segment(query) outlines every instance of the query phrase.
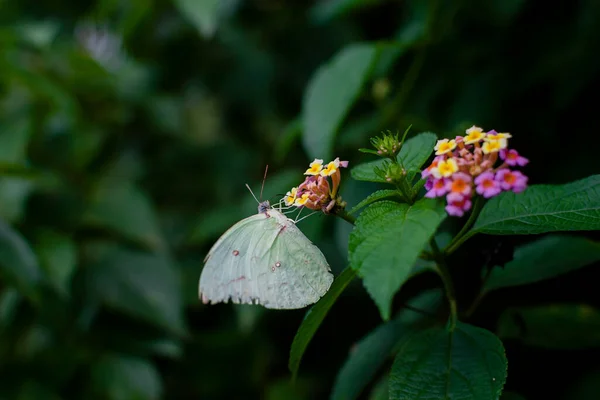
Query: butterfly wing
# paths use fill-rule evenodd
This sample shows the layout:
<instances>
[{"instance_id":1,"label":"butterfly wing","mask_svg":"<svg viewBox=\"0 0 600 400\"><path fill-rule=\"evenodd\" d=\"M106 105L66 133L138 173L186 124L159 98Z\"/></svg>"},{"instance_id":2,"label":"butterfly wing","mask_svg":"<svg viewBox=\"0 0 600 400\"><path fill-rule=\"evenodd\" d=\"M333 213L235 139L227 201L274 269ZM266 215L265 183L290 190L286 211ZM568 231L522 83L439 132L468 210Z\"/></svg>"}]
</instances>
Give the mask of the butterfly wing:
<instances>
[{"instance_id":1,"label":"butterfly wing","mask_svg":"<svg viewBox=\"0 0 600 400\"><path fill-rule=\"evenodd\" d=\"M239 222L229 229L213 246L206 257L199 284L199 294L203 301L213 303L226 302L230 299L235 303L250 303L261 304L268 308L283 309L300 308L317 301L329 288L333 279L325 258L318 248L305 237L295 224L278 211L272 209L267 212L254 215Z\"/></svg>"}]
</instances>

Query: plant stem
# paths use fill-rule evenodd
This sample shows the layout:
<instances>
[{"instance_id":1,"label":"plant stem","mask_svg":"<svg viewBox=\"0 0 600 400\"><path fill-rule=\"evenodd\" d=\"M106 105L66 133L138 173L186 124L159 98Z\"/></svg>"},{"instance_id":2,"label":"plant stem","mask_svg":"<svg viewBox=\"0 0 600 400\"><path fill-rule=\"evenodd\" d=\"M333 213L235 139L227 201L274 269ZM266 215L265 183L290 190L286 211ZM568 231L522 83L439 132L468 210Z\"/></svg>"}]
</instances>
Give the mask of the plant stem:
<instances>
[{"instance_id":1,"label":"plant stem","mask_svg":"<svg viewBox=\"0 0 600 400\"><path fill-rule=\"evenodd\" d=\"M477 196L474 203L472 211L467 221L456 236L453 239L446 247L444 250L444 254L448 255L455 251L462 243L472 236L472 234L467 233L476 220L481 210L483 203L482 196Z\"/></svg>"},{"instance_id":2,"label":"plant stem","mask_svg":"<svg viewBox=\"0 0 600 400\"><path fill-rule=\"evenodd\" d=\"M443 255L433 237L430 241L431 248L436 262L436 270L443 283L450 308L450 329L453 330L458 320L457 306L454 289L454 286Z\"/></svg>"},{"instance_id":3,"label":"plant stem","mask_svg":"<svg viewBox=\"0 0 600 400\"><path fill-rule=\"evenodd\" d=\"M492 269L493 268L488 268L488 269L483 279L482 279L480 291L469 308L465 311L464 315L467 319L468 318L472 315L480 303L487 293L488 292L483 289L484 288L487 281L491 275Z\"/></svg>"},{"instance_id":4,"label":"plant stem","mask_svg":"<svg viewBox=\"0 0 600 400\"><path fill-rule=\"evenodd\" d=\"M334 210L333 214L343 219L347 222L353 225L355 225L356 218L347 212L344 208L338 208Z\"/></svg>"}]
</instances>

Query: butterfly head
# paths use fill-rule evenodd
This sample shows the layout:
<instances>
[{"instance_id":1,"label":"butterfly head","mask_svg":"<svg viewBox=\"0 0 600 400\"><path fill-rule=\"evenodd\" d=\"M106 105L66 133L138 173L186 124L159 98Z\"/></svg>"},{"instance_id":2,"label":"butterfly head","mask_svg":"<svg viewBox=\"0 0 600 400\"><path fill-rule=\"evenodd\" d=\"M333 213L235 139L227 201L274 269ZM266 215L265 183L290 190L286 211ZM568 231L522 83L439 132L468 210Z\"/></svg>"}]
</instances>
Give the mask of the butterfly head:
<instances>
[{"instance_id":1,"label":"butterfly head","mask_svg":"<svg viewBox=\"0 0 600 400\"><path fill-rule=\"evenodd\" d=\"M267 212L271 208L270 204L268 200L261 202L259 202L258 209L258 213L263 213Z\"/></svg>"}]
</instances>

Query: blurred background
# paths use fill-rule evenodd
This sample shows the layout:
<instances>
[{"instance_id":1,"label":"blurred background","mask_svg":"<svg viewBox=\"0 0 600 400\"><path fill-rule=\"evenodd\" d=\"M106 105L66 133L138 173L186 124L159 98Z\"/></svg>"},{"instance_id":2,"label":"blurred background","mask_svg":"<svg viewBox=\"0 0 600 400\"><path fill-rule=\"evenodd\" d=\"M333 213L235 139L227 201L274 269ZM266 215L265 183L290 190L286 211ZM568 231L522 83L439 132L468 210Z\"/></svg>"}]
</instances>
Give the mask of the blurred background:
<instances>
[{"instance_id":1,"label":"blurred background","mask_svg":"<svg viewBox=\"0 0 600 400\"><path fill-rule=\"evenodd\" d=\"M383 49L337 132L332 154L355 164L372 158L356 151L382 130L438 133L440 137L457 135L473 124L512 133L511 145L532 161L525 169L531 183L563 183L599 173L597 137L597 94L600 89L600 1L590 0L548 2L519 0L337 0L315 1L251 0L45 0L0 1L0 399L325 399L352 345L381 322L377 309L356 279L332 309L305 355L296 385L290 384L287 361L290 345L306 310L272 311L253 306L203 305L196 297L203 257L217 238L233 223L256 212L256 203L243 185L247 183L258 193L266 164L270 165L263 196L273 201L302 180L302 173L314 156L303 140L302 112L308 86L318 69L350 45L371 41ZM594 319L584 331L589 339L585 348L548 341L543 348L514 340L505 341L509 363L507 388L531 399L599 399L600 322ZM498 315L508 306L565 302L599 305L594 292L598 268L587 268L544 283L502 291L487 297L471 321L494 331ZM336 275L344 268L350 224L316 215L298 225L325 253ZM472 248L469 256L455 255L464 267L455 273L464 307L472 300L481 265ZM341 192L351 207L378 186L352 181L344 170ZM398 296L404 298L424 287L439 286L435 276L424 276L409 282ZM504 237L511 246L530 238ZM376 398L368 386L363 398Z\"/></svg>"}]
</instances>

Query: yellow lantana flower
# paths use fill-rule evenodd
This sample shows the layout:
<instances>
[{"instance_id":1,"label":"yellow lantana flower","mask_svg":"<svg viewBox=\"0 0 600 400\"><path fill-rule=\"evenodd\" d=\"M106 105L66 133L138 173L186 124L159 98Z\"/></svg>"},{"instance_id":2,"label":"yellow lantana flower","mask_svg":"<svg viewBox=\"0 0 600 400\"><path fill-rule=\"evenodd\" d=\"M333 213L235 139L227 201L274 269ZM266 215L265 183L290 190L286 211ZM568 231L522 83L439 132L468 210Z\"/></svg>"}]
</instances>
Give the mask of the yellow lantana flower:
<instances>
[{"instance_id":1,"label":"yellow lantana flower","mask_svg":"<svg viewBox=\"0 0 600 400\"><path fill-rule=\"evenodd\" d=\"M456 148L456 143L455 139L450 140L448 139L441 139L443 140L438 140L436 146L435 144L436 155L442 155L447 153L450 152Z\"/></svg>"},{"instance_id":2,"label":"yellow lantana flower","mask_svg":"<svg viewBox=\"0 0 600 400\"><path fill-rule=\"evenodd\" d=\"M310 163L309 168L305 171L304 175L319 175L323 168L323 160L321 159L315 159L314 161Z\"/></svg>"},{"instance_id":3,"label":"yellow lantana flower","mask_svg":"<svg viewBox=\"0 0 600 400\"><path fill-rule=\"evenodd\" d=\"M482 128L475 126L473 126L465 131L467 135L463 138L464 143L467 144L472 144L480 141L486 138L486 133L483 132Z\"/></svg>"},{"instance_id":4,"label":"yellow lantana flower","mask_svg":"<svg viewBox=\"0 0 600 400\"><path fill-rule=\"evenodd\" d=\"M297 197L297 187L293 187L291 190L286 193L284 200L284 202L286 206L290 206L294 204Z\"/></svg>"},{"instance_id":5,"label":"yellow lantana flower","mask_svg":"<svg viewBox=\"0 0 600 400\"><path fill-rule=\"evenodd\" d=\"M449 177L453 174L458 171L458 167L457 162L452 158L448 158L450 159L440 161L437 166L437 167L431 170L432 175L436 178L439 179L443 177Z\"/></svg>"}]
</instances>

